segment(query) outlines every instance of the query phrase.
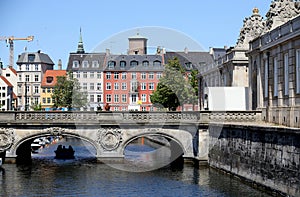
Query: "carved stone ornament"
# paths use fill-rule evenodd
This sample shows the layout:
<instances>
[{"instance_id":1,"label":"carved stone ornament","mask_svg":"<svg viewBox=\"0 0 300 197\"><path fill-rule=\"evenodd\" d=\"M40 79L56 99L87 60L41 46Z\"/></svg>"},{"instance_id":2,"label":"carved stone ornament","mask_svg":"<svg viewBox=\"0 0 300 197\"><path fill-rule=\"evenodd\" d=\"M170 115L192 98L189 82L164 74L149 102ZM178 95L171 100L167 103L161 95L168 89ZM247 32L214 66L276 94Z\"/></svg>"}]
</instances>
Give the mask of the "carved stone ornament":
<instances>
[{"instance_id":1,"label":"carved stone ornament","mask_svg":"<svg viewBox=\"0 0 300 197\"><path fill-rule=\"evenodd\" d=\"M2 152L8 150L13 144L15 139L14 130L12 129L0 128L0 152Z\"/></svg>"},{"instance_id":2,"label":"carved stone ornament","mask_svg":"<svg viewBox=\"0 0 300 197\"><path fill-rule=\"evenodd\" d=\"M263 18L259 13L259 11L256 7L255 9L254 7L252 16L248 18L245 18L243 22L244 22L243 26L240 32L236 47L241 48L248 48L249 46L249 41L250 41L259 36L263 33L265 26L265 22L264 24Z\"/></svg>"},{"instance_id":3,"label":"carved stone ornament","mask_svg":"<svg viewBox=\"0 0 300 197\"><path fill-rule=\"evenodd\" d=\"M56 136L62 135L65 131L65 129L58 127L51 127L53 128L48 128L44 130L48 133L51 133L51 135Z\"/></svg>"},{"instance_id":4,"label":"carved stone ornament","mask_svg":"<svg viewBox=\"0 0 300 197\"><path fill-rule=\"evenodd\" d=\"M268 12L266 15L267 19L266 20L266 27L265 31L268 31L273 29L279 26L298 15L299 15L300 11L300 3L293 0L273 0L271 4Z\"/></svg>"},{"instance_id":5,"label":"carved stone ornament","mask_svg":"<svg viewBox=\"0 0 300 197\"><path fill-rule=\"evenodd\" d=\"M118 128L113 129L111 128L105 129L107 128L102 128L98 130L98 143L102 146L104 150L109 151L116 150L122 141L122 133L121 129L116 129Z\"/></svg>"}]
</instances>

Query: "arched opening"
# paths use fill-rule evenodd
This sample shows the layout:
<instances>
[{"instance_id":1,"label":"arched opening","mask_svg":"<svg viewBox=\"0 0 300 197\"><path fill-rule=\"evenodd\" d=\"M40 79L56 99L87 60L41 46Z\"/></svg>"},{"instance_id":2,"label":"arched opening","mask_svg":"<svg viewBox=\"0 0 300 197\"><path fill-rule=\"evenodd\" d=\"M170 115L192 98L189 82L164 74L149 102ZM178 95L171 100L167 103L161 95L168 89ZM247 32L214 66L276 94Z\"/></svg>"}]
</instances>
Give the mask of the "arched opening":
<instances>
[{"instance_id":1,"label":"arched opening","mask_svg":"<svg viewBox=\"0 0 300 197\"><path fill-rule=\"evenodd\" d=\"M41 135L36 135L28 137L20 142L16 147L16 164L30 164L34 160L41 161L39 160L47 161L51 162L52 161L58 162L73 159L71 160L78 161L96 161L96 157L97 153L96 146L88 139L70 134L65 134L58 136L53 136L49 134L39 134ZM58 146L65 150L69 150L69 148L74 151L74 157L69 157L69 155L63 155L63 157L59 157L57 152Z\"/></svg>"},{"instance_id":2,"label":"arched opening","mask_svg":"<svg viewBox=\"0 0 300 197\"><path fill-rule=\"evenodd\" d=\"M169 136L162 134L147 134L145 135L140 135L128 140L124 147L123 153L125 160L129 163L133 164L136 168L135 170L139 171L139 168L144 171L145 170L149 171L154 170L165 167L179 168L181 169L183 168L184 158L183 160L184 151L180 142L173 138Z\"/></svg>"}]
</instances>

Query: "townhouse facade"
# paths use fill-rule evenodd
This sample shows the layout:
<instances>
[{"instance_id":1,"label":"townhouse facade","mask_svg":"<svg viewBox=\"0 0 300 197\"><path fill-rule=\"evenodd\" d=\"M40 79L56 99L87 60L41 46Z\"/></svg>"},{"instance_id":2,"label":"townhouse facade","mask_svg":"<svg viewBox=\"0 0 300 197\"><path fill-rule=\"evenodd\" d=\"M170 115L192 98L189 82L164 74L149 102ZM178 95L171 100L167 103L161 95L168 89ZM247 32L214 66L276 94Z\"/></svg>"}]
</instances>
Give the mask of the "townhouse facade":
<instances>
[{"instance_id":1,"label":"townhouse facade","mask_svg":"<svg viewBox=\"0 0 300 197\"><path fill-rule=\"evenodd\" d=\"M3 111L13 110L14 109L13 94L13 86L4 76L0 76L0 110Z\"/></svg>"},{"instance_id":2,"label":"townhouse facade","mask_svg":"<svg viewBox=\"0 0 300 197\"><path fill-rule=\"evenodd\" d=\"M16 106L18 110L32 110L33 107L41 103L41 84L44 73L48 70L53 70L54 64L48 55L39 51L37 52L25 52L19 55L17 62L17 93L16 91L17 99L17 106Z\"/></svg>"}]
</instances>

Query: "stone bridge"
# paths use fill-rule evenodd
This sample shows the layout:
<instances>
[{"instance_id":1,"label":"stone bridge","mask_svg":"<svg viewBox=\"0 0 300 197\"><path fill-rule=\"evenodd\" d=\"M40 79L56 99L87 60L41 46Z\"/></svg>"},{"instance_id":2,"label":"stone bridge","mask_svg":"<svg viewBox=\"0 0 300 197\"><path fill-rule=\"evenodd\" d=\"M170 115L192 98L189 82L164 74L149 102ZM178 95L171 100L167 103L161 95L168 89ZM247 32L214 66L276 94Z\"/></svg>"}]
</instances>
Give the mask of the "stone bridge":
<instances>
[{"instance_id":1,"label":"stone bridge","mask_svg":"<svg viewBox=\"0 0 300 197\"><path fill-rule=\"evenodd\" d=\"M167 139L170 143L171 149L176 151L177 156L201 160L207 160L208 156L208 127L211 122L255 122L260 120L260 112L255 111L247 112L210 112L207 111L203 112L0 112L0 154L8 159L18 159L31 158L31 154L30 145L35 138L46 136L69 136L81 139L92 145L96 151L96 156L98 160L115 159L120 159L124 157L124 150L126 146L134 140L144 136L161 136Z\"/></svg>"}]
</instances>

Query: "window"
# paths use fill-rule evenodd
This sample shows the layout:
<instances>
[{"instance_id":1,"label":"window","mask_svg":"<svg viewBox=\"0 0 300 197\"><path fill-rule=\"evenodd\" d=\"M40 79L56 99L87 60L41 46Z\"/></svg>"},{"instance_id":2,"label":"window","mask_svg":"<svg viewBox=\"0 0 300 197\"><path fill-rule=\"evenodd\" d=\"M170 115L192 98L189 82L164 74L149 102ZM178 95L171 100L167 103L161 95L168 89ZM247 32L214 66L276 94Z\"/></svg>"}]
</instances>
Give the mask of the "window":
<instances>
[{"instance_id":1,"label":"window","mask_svg":"<svg viewBox=\"0 0 300 197\"><path fill-rule=\"evenodd\" d=\"M138 92L138 86L137 81L133 81L132 83L131 81L131 92Z\"/></svg>"},{"instance_id":2,"label":"window","mask_svg":"<svg viewBox=\"0 0 300 197\"><path fill-rule=\"evenodd\" d=\"M92 61L92 67L99 67L99 65L98 61L94 61L96 60Z\"/></svg>"},{"instance_id":3,"label":"window","mask_svg":"<svg viewBox=\"0 0 300 197\"><path fill-rule=\"evenodd\" d=\"M97 78L100 79L101 79L101 72L97 72Z\"/></svg>"},{"instance_id":4,"label":"window","mask_svg":"<svg viewBox=\"0 0 300 197\"><path fill-rule=\"evenodd\" d=\"M122 84L122 90L126 90L127 88L127 84L128 83L124 82Z\"/></svg>"},{"instance_id":5,"label":"window","mask_svg":"<svg viewBox=\"0 0 300 197\"><path fill-rule=\"evenodd\" d=\"M25 88L27 89L25 90L28 94L30 89L29 87L28 84Z\"/></svg>"},{"instance_id":6,"label":"window","mask_svg":"<svg viewBox=\"0 0 300 197\"><path fill-rule=\"evenodd\" d=\"M157 75L157 79L160 79L162 75L163 74L159 72L155 75Z\"/></svg>"},{"instance_id":7,"label":"window","mask_svg":"<svg viewBox=\"0 0 300 197\"><path fill-rule=\"evenodd\" d=\"M51 88L47 88L47 93L51 93Z\"/></svg>"},{"instance_id":8,"label":"window","mask_svg":"<svg viewBox=\"0 0 300 197\"><path fill-rule=\"evenodd\" d=\"M126 79L127 74L128 73L124 72L122 74L122 79Z\"/></svg>"},{"instance_id":9,"label":"window","mask_svg":"<svg viewBox=\"0 0 300 197\"><path fill-rule=\"evenodd\" d=\"M42 101L45 105L46 103L46 98L43 98Z\"/></svg>"},{"instance_id":10,"label":"window","mask_svg":"<svg viewBox=\"0 0 300 197\"><path fill-rule=\"evenodd\" d=\"M90 95L90 102L94 102L94 95Z\"/></svg>"},{"instance_id":11,"label":"window","mask_svg":"<svg viewBox=\"0 0 300 197\"><path fill-rule=\"evenodd\" d=\"M127 95L126 94L122 94L122 102L125 103L127 102Z\"/></svg>"},{"instance_id":12,"label":"window","mask_svg":"<svg viewBox=\"0 0 300 197\"><path fill-rule=\"evenodd\" d=\"M78 68L79 66L79 61L75 60L74 62L73 60L73 66L71 67L75 68Z\"/></svg>"},{"instance_id":13,"label":"window","mask_svg":"<svg viewBox=\"0 0 300 197\"><path fill-rule=\"evenodd\" d=\"M124 61L120 61L120 68L125 68L126 66L126 62Z\"/></svg>"},{"instance_id":14,"label":"window","mask_svg":"<svg viewBox=\"0 0 300 197\"><path fill-rule=\"evenodd\" d=\"M265 85L264 89L264 93L265 97L268 97L268 60L265 60L265 69L264 74L265 82L264 86Z\"/></svg>"},{"instance_id":15,"label":"window","mask_svg":"<svg viewBox=\"0 0 300 197\"><path fill-rule=\"evenodd\" d=\"M90 72L90 78L94 78L94 72Z\"/></svg>"},{"instance_id":16,"label":"window","mask_svg":"<svg viewBox=\"0 0 300 197\"><path fill-rule=\"evenodd\" d=\"M116 61L109 61L108 63L108 67L109 69L113 69L114 68L116 63L114 62Z\"/></svg>"},{"instance_id":17,"label":"window","mask_svg":"<svg viewBox=\"0 0 300 197\"><path fill-rule=\"evenodd\" d=\"M26 64L26 71L29 71L29 64Z\"/></svg>"},{"instance_id":18,"label":"window","mask_svg":"<svg viewBox=\"0 0 300 197\"><path fill-rule=\"evenodd\" d=\"M38 71L39 69L39 65L37 64L35 64L35 71Z\"/></svg>"},{"instance_id":19,"label":"window","mask_svg":"<svg viewBox=\"0 0 300 197\"><path fill-rule=\"evenodd\" d=\"M47 78L46 76L46 82L48 83L52 83L53 81L53 77L48 76Z\"/></svg>"},{"instance_id":20,"label":"window","mask_svg":"<svg viewBox=\"0 0 300 197\"><path fill-rule=\"evenodd\" d=\"M87 83L83 83L83 87L82 85L83 89L83 90L87 90Z\"/></svg>"},{"instance_id":21,"label":"window","mask_svg":"<svg viewBox=\"0 0 300 197\"><path fill-rule=\"evenodd\" d=\"M284 95L289 95L289 65L288 58L288 54L285 54L284 57Z\"/></svg>"},{"instance_id":22,"label":"window","mask_svg":"<svg viewBox=\"0 0 300 197\"><path fill-rule=\"evenodd\" d=\"M153 62L153 65L156 66L161 66L161 62L157 60Z\"/></svg>"},{"instance_id":23,"label":"window","mask_svg":"<svg viewBox=\"0 0 300 197\"><path fill-rule=\"evenodd\" d=\"M119 74L120 73L116 72L114 74L114 79L117 80L119 79Z\"/></svg>"},{"instance_id":24,"label":"window","mask_svg":"<svg viewBox=\"0 0 300 197\"><path fill-rule=\"evenodd\" d=\"M149 79L154 79L154 74L155 73L151 72L149 74Z\"/></svg>"},{"instance_id":25,"label":"window","mask_svg":"<svg viewBox=\"0 0 300 197\"><path fill-rule=\"evenodd\" d=\"M111 102L111 96L112 95L108 94L106 96L106 102L109 103Z\"/></svg>"},{"instance_id":26,"label":"window","mask_svg":"<svg viewBox=\"0 0 300 197\"><path fill-rule=\"evenodd\" d=\"M39 80L39 75L35 75L35 82L38 82Z\"/></svg>"},{"instance_id":27,"label":"window","mask_svg":"<svg viewBox=\"0 0 300 197\"><path fill-rule=\"evenodd\" d=\"M47 104L50 104L51 102L51 98L49 96L47 99Z\"/></svg>"},{"instance_id":28,"label":"window","mask_svg":"<svg viewBox=\"0 0 300 197\"><path fill-rule=\"evenodd\" d=\"M34 93L37 94L39 93L39 86L34 86Z\"/></svg>"},{"instance_id":29,"label":"window","mask_svg":"<svg viewBox=\"0 0 300 197\"><path fill-rule=\"evenodd\" d=\"M106 90L111 90L111 83L106 83Z\"/></svg>"},{"instance_id":30,"label":"window","mask_svg":"<svg viewBox=\"0 0 300 197\"><path fill-rule=\"evenodd\" d=\"M22 66L20 64L18 67L19 72L20 71L22 70Z\"/></svg>"},{"instance_id":31,"label":"window","mask_svg":"<svg viewBox=\"0 0 300 197\"><path fill-rule=\"evenodd\" d=\"M30 62L34 62L35 56L35 54L28 54L28 61Z\"/></svg>"},{"instance_id":32,"label":"window","mask_svg":"<svg viewBox=\"0 0 300 197\"><path fill-rule=\"evenodd\" d=\"M114 90L119 90L119 83L114 83Z\"/></svg>"},{"instance_id":33,"label":"window","mask_svg":"<svg viewBox=\"0 0 300 197\"><path fill-rule=\"evenodd\" d=\"M299 49L297 50L296 51L296 93L300 93L300 49Z\"/></svg>"},{"instance_id":34,"label":"window","mask_svg":"<svg viewBox=\"0 0 300 197\"><path fill-rule=\"evenodd\" d=\"M147 88L147 84L145 83L141 83L141 90L146 90Z\"/></svg>"},{"instance_id":35,"label":"window","mask_svg":"<svg viewBox=\"0 0 300 197\"><path fill-rule=\"evenodd\" d=\"M154 83L149 83L149 90L154 90Z\"/></svg>"},{"instance_id":36,"label":"window","mask_svg":"<svg viewBox=\"0 0 300 197\"><path fill-rule=\"evenodd\" d=\"M143 63L143 66L147 67L145 66L149 66L149 61L143 61L142 65Z\"/></svg>"},{"instance_id":37,"label":"window","mask_svg":"<svg viewBox=\"0 0 300 197\"><path fill-rule=\"evenodd\" d=\"M42 88L42 93L46 93L46 88Z\"/></svg>"},{"instance_id":38,"label":"window","mask_svg":"<svg viewBox=\"0 0 300 197\"><path fill-rule=\"evenodd\" d=\"M17 90L18 94L22 93L22 86L20 85L19 84Z\"/></svg>"},{"instance_id":39,"label":"window","mask_svg":"<svg viewBox=\"0 0 300 197\"><path fill-rule=\"evenodd\" d=\"M97 90L101 90L102 88L101 87L101 83L97 83Z\"/></svg>"},{"instance_id":40,"label":"window","mask_svg":"<svg viewBox=\"0 0 300 197\"><path fill-rule=\"evenodd\" d=\"M87 72L83 72L83 78L87 78Z\"/></svg>"},{"instance_id":41,"label":"window","mask_svg":"<svg viewBox=\"0 0 300 197\"><path fill-rule=\"evenodd\" d=\"M29 75L25 75L25 81L28 82L29 82Z\"/></svg>"},{"instance_id":42,"label":"window","mask_svg":"<svg viewBox=\"0 0 300 197\"><path fill-rule=\"evenodd\" d=\"M142 94L142 99L141 97L142 102L147 102L147 95L146 94Z\"/></svg>"},{"instance_id":43,"label":"window","mask_svg":"<svg viewBox=\"0 0 300 197\"><path fill-rule=\"evenodd\" d=\"M278 96L278 64L277 57L275 57L274 60L274 96Z\"/></svg>"},{"instance_id":44,"label":"window","mask_svg":"<svg viewBox=\"0 0 300 197\"><path fill-rule=\"evenodd\" d=\"M111 79L111 72L107 72L106 75L106 79Z\"/></svg>"},{"instance_id":45,"label":"window","mask_svg":"<svg viewBox=\"0 0 300 197\"><path fill-rule=\"evenodd\" d=\"M131 97L131 101L132 103L136 103L137 101L137 95L135 94L134 93Z\"/></svg>"},{"instance_id":46,"label":"window","mask_svg":"<svg viewBox=\"0 0 300 197\"><path fill-rule=\"evenodd\" d=\"M141 79L146 79L146 73L144 72L142 73L141 74Z\"/></svg>"},{"instance_id":47,"label":"window","mask_svg":"<svg viewBox=\"0 0 300 197\"><path fill-rule=\"evenodd\" d=\"M138 62L134 60L135 61L131 61L130 64L131 67L136 67L138 64Z\"/></svg>"},{"instance_id":48,"label":"window","mask_svg":"<svg viewBox=\"0 0 300 197\"><path fill-rule=\"evenodd\" d=\"M97 103L102 102L102 95L99 95L98 93L97 98L97 102L99 102Z\"/></svg>"},{"instance_id":49,"label":"window","mask_svg":"<svg viewBox=\"0 0 300 197\"><path fill-rule=\"evenodd\" d=\"M89 65L88 61L83 61L82 64L83 69L84 68L88 68L89 66Z\"/></svg>"},{"instance_id":50,"label":"window","mask_svg":"<svg viewBox=\"0 0 300 197\"><path fill-rule=\"evenodd\" d=\"M114 95L114 101L115 103L119 103L119 95Z\"/></svg>"},{"instance_id":51,"label":"window","mask_svg":"<svg viewBox=\"0 0 300 197\"><path fill-rule=\"evenodd\" d=\"M90 83L90 90L94 90L94 83Z\"/></svg>"},{"instance_id":52,"label":"window","mask_svg":"<svg viewBox=\"0 0 300 197\"><path fill-rule=\"evenodd\" d=\"M19 79L20 83L22 80L22 76L23 75L19 74Z\"/></svg>"},{"instance_id":53,"label":"window","mask_svg":"<svg viewBox=\"0 0 300 197\"><path fill-rule=\"evenodd\" d=\"M136 79L136 73L132 73L132 79Z\"/></svg>"},{"instance_id":54,"label":"window","mask_svg":"<svg viewBox=\"0 0 300 197\"><path fill-rule=\"evenodd\" d=\"M185 63L187 69L192 69L192 63L190 62L186 62L188 63Z\"/></svg>"},{"instance_id":55,"label":"window","mask_svg":"<svg viewBox=\"0 0 300 197\"><path fill-rule=\"evenodd\" d=\"M146 107L142 107L142 111L146 111Z\"/></svg>"},{"instance_id":56,"label":"window","mask_svg":"<svg viewBox=\"0 0 300 197\"><path fill-rule=\"evenodd\" d=\"M78 71L77 70L76 75L77 75L76 78L80 78L80 72Z\"/></svg>"}]
</instances>

